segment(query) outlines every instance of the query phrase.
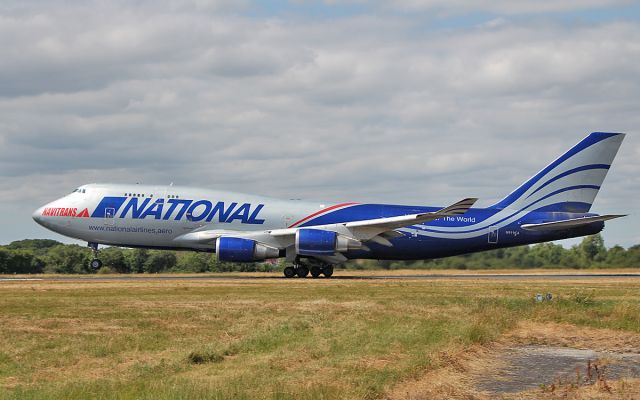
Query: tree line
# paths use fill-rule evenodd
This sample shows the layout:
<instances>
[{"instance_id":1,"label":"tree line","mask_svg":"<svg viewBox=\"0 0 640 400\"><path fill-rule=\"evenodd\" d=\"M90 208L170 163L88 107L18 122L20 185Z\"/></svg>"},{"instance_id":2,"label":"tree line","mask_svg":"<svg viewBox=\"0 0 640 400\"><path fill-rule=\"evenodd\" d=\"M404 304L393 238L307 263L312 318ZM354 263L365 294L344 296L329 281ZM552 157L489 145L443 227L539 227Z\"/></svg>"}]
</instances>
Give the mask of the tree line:
<instances>
[{"instance_id":1,"label":"tree line","mask_svg":"<svg viewBox=\"0 0 640 400\"><path fill-rule=\"evenodd\" d=\"M28 239L13 242L8 245L0 246L0 274L22 274L45 273L70 274L103 273L147 273L170 272L215 272L238 271L270 271L278 269L278 265L271 263L232 263L218 262L214 254L197 252L187 252L109 247L100 249L99 256L103 263L103 267L96 272L88 265L93 257L91 249L75 244L64 244L50 239Z\"/></svg>"},{"instance_id":2,"label":"tree line","mask_svg":"<svg viewBox=\"0 0 640 400\"><path fill-rule=\"evenodd\" d=\"M282 262L230 263L218 261L213 253L186 252L108 247L100 250L100 258L103 262L103 267L98 271L93 271L88 264L93 257L90 249L74 244L63 244L54 240L44 239L29 239L14 242L0 247L0 274L68 273L138 273L183 272L276 271L284 267ZM549 243L501 249L433 260L413 261L360 260L347 262L338 267L350 269L400 269L405 268L428 269L497 269L514 268L518 269L533 268L620 268L640 266L640 245L631 246L627 249L617 246L607 249L600 234L585 237L580 244L567 248L557 244Z\"/></svg>"}]
</instances>

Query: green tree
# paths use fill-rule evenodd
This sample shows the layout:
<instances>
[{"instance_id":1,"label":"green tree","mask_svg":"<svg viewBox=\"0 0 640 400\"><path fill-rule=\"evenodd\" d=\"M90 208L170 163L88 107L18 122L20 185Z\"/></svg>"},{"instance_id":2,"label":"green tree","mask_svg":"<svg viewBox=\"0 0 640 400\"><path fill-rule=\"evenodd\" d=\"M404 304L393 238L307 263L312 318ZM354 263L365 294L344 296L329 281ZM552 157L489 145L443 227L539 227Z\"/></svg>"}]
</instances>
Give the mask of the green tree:
<instances>
[{"instance_id":1,"label":"green tree","mask_svg":"<svg viewBox=\"0 0 640 400\"><path fill-rule=\"evenodd\" d=\"M594 265L603 261L606 259L607 251L602 236L599 234L595 234L584 238L578 248L584 261L585 261L587 267Z\"/></svg>"},{"instance_id":2,"label":"green tree","mask_svg":"<svg viewBox=\"0 0 640 400\"><path fill-rule=\"evenodd\" d=\"M126 273L131 272L129 263L125 256L124 252L121 248L115 247L108 247L100 251L100 257L105 267L109 267L110 269L119 273Z\"/></svg>"},{"instance_id":3,"label":"green tree","mask_svg":"<svg viewBox=\"0 0 640 400\"><path fill-rule=\"evenodd\" d=\"M507 258L509 265L515 268L526 268L536 266L532 258L529 254L531 250L529 246L522 246L520 247L516 247L509 249Z\"/></svg>"},{"instance_id":4,"label":"green tree","mask_svg":"<svg viewBox=\"0 0 640 400\"><path fill-rule=\"evenodd\" d=\"M146 249L138 248L131 251L127 254L126 260L128 267L129 271L136 273L140 273L144 272L144 267L147 260L149 256L149 251Z\"/></svg>"},{"instance_id":5,"label":"green tree","mask_svg":"<svg viewBox=\"0 0 640 400\"><path fill-rule=\"evenodd\" d=\"M26 250L12 250L4 248L0 248L0 273L5 274L13 274L17 273L22 274L39 273L43 272L44 262L38 257L34 255L32 251Z\"/></svg>"},{"instance_id":6,"label":"green tree","mask_svg":"<svg viewBox=\"0 0 640 400\"><path fill-rule=\"evenodd\" d=\"M209 260L212 256L206 253L191 252L187 252L179 255L177 263L175 270L179 271L196 272L205 272L209 270Z\"/></svg>"},{"instance_id":7,"label":"green tree","mask_svg":"<svg viewBox=\"0 0 640 400\"><path fill-rule=\"evenodd\" d=\"M46 264L45 271L52 273L85 273L92 272L88 266L89 259L91 254L89 248L84 248L74 244L75 245L60 245L50 248L46 256Z\"/></svg>"},{"instance_id":8,"label":"green tree","mask_svg":"<svg viewBox=\"0 0 640 400\"><path fill-rule=\"evenodd\" d=\"M9 245L5 246L10 249L37 249L50 248L61 244L63 244L55 240L47 239L23 239L25 240L13 241Z\"/></svg>"},{"instance_id":9,"label":"green tree","mask_svg":"<svg viewBox=\"0 0 640 400\"><path fill-rule=\"evenodd\" d=\"M640 267L640 245L635 245L627 249L625 266L628 267Z\"/></svg>"},{"instance_id":10,"label":"green tree","mask_svg":"<svg viewBox=\"0 0 640 400\"><path fill-rule=\"evenodd\" d=\"M531 247L530 255L533 259L532 263L537 267L562 267L562 255L565 250L561 245L550 243L542 243Z\"/></svg>"},{"instance_id":11,"label":"green tree","mask_svg":"<svg viewBox=\"0 0 640 400\"><path fill-rule=\"evenodd\" d=\"M4 274L11 273L10 270L10 260L11 254L10 250L8 250L2 247L0 247L0 274Z\"/></svg>"},{"instance_id":12,"label":"green tree","mask_svg":"<svg viewBox=\"0 0 640 400\"><path fill-rule=\"evenodd\" d=\"M165 271L172 269L176 266L177 261L176 256L174 252L164 251L153 251L146 260L144 264L144 272L151 273L155 273Z\"/></svg>"},{"instance_id":13,"label":"green tree","mask_svg":"<svg viewBox=\"0 0 640 400\"><path fill-rule=\"evenodd\" d=\"M220 262L215 254L209 258L207 265L207 270L213 272L222 272L221 266L221 262Z\"/></svg>"},{"instance_id":14,"label":"green tree","mask_svg":"<svg viewBox=\"0 0 640 400\"><path fill-rule=\"evenodd\" d=\"M629 266L627 258L627 252L622 246L616 245L607 251L606 259L604 264L609 267L620 267Z\"/></svg>"},{"instance_id":15,"label":"green tree","mask_svg":"<svg viewBox=\"0 0 640 400\"><path fill-rule=\"evenodd\" d=\"M24 240L14 241L5 247L13 250L20 249L31 250L34 254L39 255L44 255L51 248L55 246L61 245L63 244L55 240L47 239L26 239Z\"/></svg>"}]
</instances>

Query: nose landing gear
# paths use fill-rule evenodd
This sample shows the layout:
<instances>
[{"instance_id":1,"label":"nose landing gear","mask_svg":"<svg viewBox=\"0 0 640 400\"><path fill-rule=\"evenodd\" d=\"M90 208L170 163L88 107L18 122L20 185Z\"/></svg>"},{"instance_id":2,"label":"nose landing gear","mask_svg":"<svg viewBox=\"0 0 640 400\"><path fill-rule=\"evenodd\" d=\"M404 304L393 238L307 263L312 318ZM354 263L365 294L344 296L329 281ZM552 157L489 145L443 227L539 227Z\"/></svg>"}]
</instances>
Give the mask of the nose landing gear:
<instances>
[{"instance_id":1,"label":"nose landing gear","mask_svg":"<svg viewBox=\"0 0 640 400\"><path fill-rule=\"evenodd\" d=\"M90 266L93 270L97 270L101 268L103 264L102 265L102 261L98 258L99 255L98 244L96 243L89 242L88 245L92 250L94 258L90 261Z\"/></svg>"}]
</instances>

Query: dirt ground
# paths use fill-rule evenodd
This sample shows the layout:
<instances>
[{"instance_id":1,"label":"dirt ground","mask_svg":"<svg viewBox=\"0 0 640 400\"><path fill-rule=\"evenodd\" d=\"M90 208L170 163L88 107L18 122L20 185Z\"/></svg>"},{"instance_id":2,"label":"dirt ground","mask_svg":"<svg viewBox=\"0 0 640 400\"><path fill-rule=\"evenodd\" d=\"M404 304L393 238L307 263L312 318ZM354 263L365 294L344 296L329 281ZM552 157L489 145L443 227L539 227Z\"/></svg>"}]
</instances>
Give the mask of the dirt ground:
<instances>
[{"instance_id":1,"label":"dirt ground","mask_svg":"<svg viewBox=\"0 0 640 400\"><path fill-rule=\"evenodd\" d=\"M581 327L565 324L524 322L498 341L487 345L478 345L470 349L459 349L440 353L432 371L412 381L400 383L388 393L387 399L417 400L442 398L455 399L503 399L517 400L542 399L640 399L640 334L612 330Z\"/></svg>"}]
</instances>

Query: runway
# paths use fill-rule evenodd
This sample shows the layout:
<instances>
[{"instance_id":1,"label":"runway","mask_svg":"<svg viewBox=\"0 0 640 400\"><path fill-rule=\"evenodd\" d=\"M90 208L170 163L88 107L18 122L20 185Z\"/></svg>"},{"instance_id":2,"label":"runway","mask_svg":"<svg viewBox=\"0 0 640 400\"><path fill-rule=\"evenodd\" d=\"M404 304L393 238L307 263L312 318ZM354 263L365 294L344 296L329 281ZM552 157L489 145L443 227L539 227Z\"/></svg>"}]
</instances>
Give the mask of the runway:
<instances>
[{"instance_id":1,"label":"runway","mask_svg":"<svg viewBox=\"0 0 640 400\"><path fill-rule=\"evenodd\" d=\"M479 280L508 280L512 281L525 280L564 280L605 279L640 279L640 273L590 273L568 274L497 274L438 274L376 275L358 275L352 274L346 275L336 274L330 280ZM294 278L288 279L277 276L209 275L137 275L104 276L96 275L79 275L31 277L1 277L0 282L34 281L55 282L70 282L123 281L177 281L181 280L198 281L226 281L249 280L287 280L295 281L301 278ZM327 278L317 278L318 282ZM309 277L305 279L314 279Z\"/></svg>"}]
</instances>

